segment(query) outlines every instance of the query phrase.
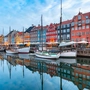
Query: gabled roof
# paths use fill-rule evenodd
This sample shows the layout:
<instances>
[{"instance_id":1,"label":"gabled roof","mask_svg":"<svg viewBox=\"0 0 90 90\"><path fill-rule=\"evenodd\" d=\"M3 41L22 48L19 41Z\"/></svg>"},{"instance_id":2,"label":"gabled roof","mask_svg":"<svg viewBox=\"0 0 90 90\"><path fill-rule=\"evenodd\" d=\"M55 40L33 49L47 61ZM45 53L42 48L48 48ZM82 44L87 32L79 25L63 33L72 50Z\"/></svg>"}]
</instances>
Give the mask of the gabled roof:
<instances>
[{"instance_id":1,"label":"gabled roof","mask_svg":"<svg viewBox=\"0 0 90 90\"><path fill-rule=\"evenodd\" d=\"M18 32L19 35L22 35L24 33L22 32Z\"/></svg>"},{"instance_id":2,"label":"gabled roof","mask_svg":"<svg viewBox=\"0 0 90 90\"><path fill-rule=\"evenodd\" d=\"M72 20L66 20L68 21L64 21L63 20L62 25L66 24L70 24Z\"/></svg>"},{"instance_id":3,"label":"gabled roof","mask_svg":"<svg viewBox=\"0 0 90 90\"><path fill-rule=\"evenodd\" d=\"M29 32L36 26L32 26L28 28L25 32L31 33Z\"/></svg>"},{"instance_id":4,"label":"gabled roof","mask_svg":"<svg viewBox=\"0 0 90 90\"><path fill-rule=\"evenodd\" d=\"M7 36L11 35L12 31L13 32L17 30L13 30L9 32L5 37L9 37Z\"/></svg>"},{"instance_id":5,"label":"gabled roof","mask_svg":"<svg viewBox=\"0 0 90 90\"><path fill-rule=\"evenodd\" d=\"M80 12L72 18L72 22L78 15L89 16L90 19L90 12L84 13Z\"/></svg>"}]
</instances>

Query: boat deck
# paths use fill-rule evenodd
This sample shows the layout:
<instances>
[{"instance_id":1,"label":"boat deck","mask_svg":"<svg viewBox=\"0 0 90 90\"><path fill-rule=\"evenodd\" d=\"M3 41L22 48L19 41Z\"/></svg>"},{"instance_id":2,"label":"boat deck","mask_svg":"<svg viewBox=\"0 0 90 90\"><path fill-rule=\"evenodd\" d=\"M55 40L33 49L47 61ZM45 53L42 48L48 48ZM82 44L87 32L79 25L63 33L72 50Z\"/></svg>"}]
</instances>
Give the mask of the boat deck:
<instances>
[{"instance_id":1,"label":"boat deck","mask_svg":"<svg viewBox=\"0 0 90 90\"><path fill-rule=\"evenodd\" d=\"M77 49L77 56L84 57L90 57L90 48L81 48L83 49L79 48L81 49Z\"/></svg>"}]
</instances>

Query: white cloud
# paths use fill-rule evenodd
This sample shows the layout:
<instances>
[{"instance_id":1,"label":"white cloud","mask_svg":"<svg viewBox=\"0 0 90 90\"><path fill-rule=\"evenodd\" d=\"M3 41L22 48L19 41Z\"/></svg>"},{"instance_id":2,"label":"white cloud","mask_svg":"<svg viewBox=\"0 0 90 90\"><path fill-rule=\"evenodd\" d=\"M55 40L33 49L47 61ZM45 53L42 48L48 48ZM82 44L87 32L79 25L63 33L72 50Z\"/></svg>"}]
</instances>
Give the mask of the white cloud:
<instances>
[{"instance_id":1,"label":"white cloud","mask_svg":"<svg viewBox=\"0 0 90 90\"><path fill-rule=\"evenodd\" d=\"M46 25L52 23L57 23L59 22L60 12L60 1L58 0L44 0L43 2L41 1L35 0L27 2L24 0L18 0L14 1L10 0L5 0L2 2L0 2L0 5L3 5L1 6L0 7L0 21L1 19L0 26L1 31L3 27L5 31L5 36L9 31L9 26L10 26L14 29L21 31L23 27L27 28L33 24L36 25L40 24L41 20L40 19L42 13L43 15L43 21L44 25ZM71 19L74 15L78 14L80 7L81 9L80 11L84 12L82 13L89 12L89 10L90 4L89 6L90 0L79 0L81 1L76 0L72 1L73 0L62 0L63 2L62 1L63 10L62 8L63 14L63 20Z\"/></svg>"}]
</instances>

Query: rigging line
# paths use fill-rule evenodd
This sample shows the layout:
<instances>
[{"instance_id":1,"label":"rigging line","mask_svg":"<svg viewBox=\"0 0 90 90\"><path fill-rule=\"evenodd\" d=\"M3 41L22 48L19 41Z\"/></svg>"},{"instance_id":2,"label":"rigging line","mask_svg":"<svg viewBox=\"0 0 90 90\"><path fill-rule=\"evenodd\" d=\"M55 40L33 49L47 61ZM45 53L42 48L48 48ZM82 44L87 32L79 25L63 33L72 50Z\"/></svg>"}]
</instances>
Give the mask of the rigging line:
<instances>
[{"instance_id":1,"label":"rigging line","mask_svg":"<svg viewBox=\"0 0 90 90\"><path fill-rule=\"evenodd\" d=\"M64 21L69 20L69 18L67 18L71 15L66 15L63 11L62 15L63 14L65 18Z\"/></svg>"}]
</instances>

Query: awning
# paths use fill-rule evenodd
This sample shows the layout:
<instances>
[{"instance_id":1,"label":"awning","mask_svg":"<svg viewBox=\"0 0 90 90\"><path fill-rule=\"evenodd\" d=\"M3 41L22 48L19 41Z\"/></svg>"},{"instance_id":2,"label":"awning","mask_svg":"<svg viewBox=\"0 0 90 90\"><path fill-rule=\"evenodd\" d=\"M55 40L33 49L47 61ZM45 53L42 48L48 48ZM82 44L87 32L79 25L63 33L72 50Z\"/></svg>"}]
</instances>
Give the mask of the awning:
<instances>
[{"instance_id":1,"label":"awning","mask_svg":"<svg viewBox=\"0 0 90 90\"><path fill-rule=\"evenodd\" d=\"M63 46L67 46L75 44L77 42L72 41L70 42L61 42L59 45L59 47Z\"/></svg>"},{"instance_id":2,"label":"awning","mask_svg":"<svg viewBox=\"0 0 90 90\"><path fill-rule=\"evenodd\" d=\"M76 43L84 43L82 44L87 43L89 42L86 41L80 41Z\"/></svg>"}]
</instances>

